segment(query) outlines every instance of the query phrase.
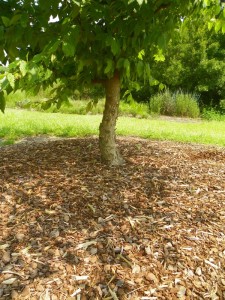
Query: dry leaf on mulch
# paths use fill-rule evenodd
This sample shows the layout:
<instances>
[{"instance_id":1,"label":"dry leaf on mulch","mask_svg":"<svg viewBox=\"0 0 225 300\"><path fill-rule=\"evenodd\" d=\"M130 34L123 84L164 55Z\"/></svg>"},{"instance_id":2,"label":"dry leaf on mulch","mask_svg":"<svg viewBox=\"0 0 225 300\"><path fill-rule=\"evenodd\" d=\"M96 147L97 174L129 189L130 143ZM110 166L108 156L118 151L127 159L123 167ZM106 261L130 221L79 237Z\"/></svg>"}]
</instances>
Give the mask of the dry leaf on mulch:
<instances>
[{"instance_id":1,"label":"dry leaf on mulch","mask_svg":"<svg viewBox=\"0 0 225 300\"><path fill-rule=\"evenodd\" d=\"M84 299L167 299L225 299L225 149L165 142L155 142L129 138L119 139L119 145L123 154L127 161L126 165L118 168L110 168L101 164L99 156L97 139L93 138L34 142L28 142L0 148L0 299L38 299L43 300Z\"/></svg>"}]
</instances>

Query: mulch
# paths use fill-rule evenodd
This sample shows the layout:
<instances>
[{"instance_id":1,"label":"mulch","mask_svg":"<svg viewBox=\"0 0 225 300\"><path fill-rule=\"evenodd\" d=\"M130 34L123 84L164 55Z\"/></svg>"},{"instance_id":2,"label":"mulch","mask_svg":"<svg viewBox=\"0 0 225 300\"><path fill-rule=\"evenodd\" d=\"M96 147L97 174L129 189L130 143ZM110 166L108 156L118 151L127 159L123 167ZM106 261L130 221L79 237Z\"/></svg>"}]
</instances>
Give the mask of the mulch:
<instances>
[{"instance_id":1,"label":"mulch","mask_svg":"<svg viewBox=\"0 0 225 300\"><path fill-rule=\"evenodd\" d=\"M118 144L127 163L121 167L108 167L101 163L98 148L98 138L43 140L38 142L34 140L0 148L0 299L59 300L68 299L123 299L159 300L190 299L225 299L225 149L206 146L125 138L118 139Z\"/></svg>"}]
</instances>

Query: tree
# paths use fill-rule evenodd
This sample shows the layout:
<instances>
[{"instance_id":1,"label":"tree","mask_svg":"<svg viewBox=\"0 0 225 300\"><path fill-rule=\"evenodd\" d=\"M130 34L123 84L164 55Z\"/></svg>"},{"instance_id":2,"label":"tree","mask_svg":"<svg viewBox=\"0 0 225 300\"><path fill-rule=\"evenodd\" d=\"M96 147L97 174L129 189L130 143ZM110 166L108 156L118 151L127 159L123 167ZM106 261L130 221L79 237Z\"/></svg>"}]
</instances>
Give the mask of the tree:
<instances>
[{"instance_id":1,"label":"tree","mask_svg":"<svg viewBox=\"0 0 225 300\"><path fill-rule=\"evenodd\" d=\"M2 66L1 101L1 109L4 110L3 95L3 89L9 94L12 90L21 89L32 89L36 94L41 86L45 88L57 82L56 95L52 100L59 106L76 87L89 83L99 83L104 86L106 95L105 109L100 127L99 142L102 159L107 163L113 165L122 164L123 160L116 146L115 139L115 131L120 95L120 87L128 80L137 86L137 78L141 76L145 80L151 80L150 66L145 60L151 45L155 45L157 50L165 46L170 37L173 30L182 20L190 15L194 18L199 13L204 12L218 15L221 11L221 4L216 0L198 0L194 1L188 0L184 1L174 0L47 0L2 0L1 4L0 37L1 44L0 53L0 61L4 62L9 61L10 65L6 68ZM51 22L51 18L56 18L56 22ZM45 106L52 105L48 101Z\"/></svg>"},{"instance_id":2,"label":"tree","mask_svg":"<svg viewBox=\"0 0 225 300\"><path fill-rule=\"evenodd\" d=\"M200 101L201 105L218 105L219 101L220 100L225 98L225 65L224 61L225 57L224 45L225 41L225 35L221 32L216 32L208 28L207 19L201 23L197 20L188 20L181 28L174 40L169 42L167 48L164 53L165 58L165 62L152 62L152 71L156 79L167 86L170 90L175 91L180 89L198 94L200 97Z\"/></svg>"}]
</instances>

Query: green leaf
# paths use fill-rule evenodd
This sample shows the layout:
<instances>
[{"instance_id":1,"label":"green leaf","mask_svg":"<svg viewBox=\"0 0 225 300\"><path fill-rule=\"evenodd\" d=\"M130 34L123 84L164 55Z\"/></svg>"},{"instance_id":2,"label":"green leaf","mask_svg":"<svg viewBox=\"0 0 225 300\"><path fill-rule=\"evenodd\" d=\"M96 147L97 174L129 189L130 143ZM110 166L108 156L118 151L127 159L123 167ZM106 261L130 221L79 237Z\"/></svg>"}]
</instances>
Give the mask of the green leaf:
<instances>
[{"instance_id":1,"label":"green leaf","mask_svg":"<svg viewBox=\"0 0 225 300\"><path fill-rule=\"evenodd\" d=\"M225 22L223 22L222 25L222 32L224 35L225 31Z\"/></svg>"},{"instance_id":2,"label":"green leaf","mask_svg":"<svg viewBox=\"0 0 225 300\"><path fill-rule=\"evenodd\" d=\"M0 91L0 109L2 112L3 113L4 113L6 104L5 100L4 93L3 91Z\"/></svg>"},{"instance_id":3,"label":"green leaf","mask_svg":"<svg viewBox=\"0 0 225 300\"><path fill-rule=\"evenodd\" d=\"M71 48L72 53L73 51L73 55L70 56L74 56L74 54L76 50L77 45L79 41L80 34L80 30L79 26L73 25L72 25L69 32L67 34L64 40L64 42L66 42L72 46L70 46Z\"/></svg>"},{"instance_id":4,"label":"green leaf","mask_svg":"<svg viewBox=\"0 0 225 300\"><path fill-rule=\"evenodd\" d=\"M13 74L9 73L7 74L7 78L9 82L11 87L14 89L15 85L15 79Z\"/></svg>"},{"instance_id":5,"label":"green leaf","mask_svg":"<svg viewBox=\"0 0 225 300\"><path fill-rule=\"evenodd\" d=\"M17 60L13 61L13 62L9 64L8 68L9 70L13 70L13 69L18 67L19 63L19 62L20 61Z\"/></svg>"},{"instance_id":6,"label":"green leaf","mask_svg":"<svg viewBox=\"0 0 225 300\"><path fill-rule=\"evenodd\" d=\"M41 108L44 110L46 110L50 108L52 104L52 101L50 100L46 100L48 101L44 101L41 105Z\"/></svg>"},{"instance_id":7,"label":"green leaf","mask_svg":"<svg viewBox=\"0 0 225 300\"><path fill-rule=\"evenodd\" d=\"M107 74L111 72L112 70L113 72L113 61L109 59L107 59L107 65L104 71L105 74Z\"/></svg>"},{"instance_id":8,"label":"green leaf","mask_svg":"<svg viewBox=\"0 0 225 300\"><path fill-rule=\"evenodd\" d=\"M1 83L1 88L2 90L6 90L9 85L9 82L7 78L5 77L3 81Z\"/></svg>"},{"instance_id":9,"label":"green leaf","mask_svg":"<svg viewBox=\"0 0 225 300\"><path fill-rule=\"evenodd\" d=\"M166 61L165 60L165 56L163 54L161 48L160 50L159 48L158 53L157 52L154 56L155 61L160 62Z\"/></svg>"},{"instance_id":10,"label":"green leaf","mask_svg":"<svg viewBox=\"0 0 225 300\"><path fill-rule=\"evenodd\" d=\"M119 61L118 59L116 67L119 69L123 68L124 64L124 58L119 58Z\"/></svg>"},{"instance_id":11,"label":"green leaf","mask_svg":"<svg viewBox=\"0 0 225 300\"><path fill-rule=\"evenodd\" d=\"M58 48L61 42L60 40L56 40L58 41L49 44L46 48L47 52L52 53L54 53Z\"/></svg>"},{"instance_id":12,"label":"green leaf","mask_svg":"<svg viewBox=\"0 0 225 300\"><path fill-rule=\"evenodd\" d=\"M0 61L4 62L5 57L4 50L3 51L2 47L0 47Z\"/></svg>"},{"instance_id":13,"label":"green leaf","mask_svg":"<svg viewBox=\"0 0 225 300\"><path fill-rule=\"evenodd\" d=\"M155 79L152 79L150 82L150 86L155 86L159 84L159 81Z\"/></svg>"},{"instance_id":14,"label":"green leaf","mask_svg":"<svg viewBox=\"0 0 225 300\"><path fill-rule=\"evenodd\" d=\"M4 27L2 26L0 26L0 41L4 39Z\"/></svg>"},{"instance_id":15,"label":"green leaf","mask_svg":"<svg viewBox=\"0 0 225 300\"><path fill-rule=\"evenodd\" d=\"M50 78L52 74L52 71L48 69L45 71L45 74L44 79L46 80Z\"/></svg>"},{"instance_id":16,"label":"green leaf","mask_svg":"<svg viewBox=\"0 0 225 300\"><path fill-rule=\"evenodd\" d=\"M72 25L69 36L70 36L70 37L71 42L75 42L73 43L77 44L80 33L80 29L79 26L75 25Z\"/></svg>"},{"instance_id":17,"label":"green leaf","mask_svg":"<svg viewBox=\"0 0 225 300\"><path fill-rule=\"evenodd\" d=\"M56 56L53 54L51 54L51 58L50 59L53 64L56 60Z\"/></svg>"},{"instance_id":18,"label":"green leaf","mask_svg":"<svg viewBox=\"0 0 225 300\"><path fill-rule=\"evenodd\" d=\"M58 110L61 106L63 102L68 102L68 93L67 95L68 90L63 90L65 91L61 94L60 95L60 96L57 102L57 105L56 106Z\"/></svg>"},{"instance_id":19,"label":"green leaf","mask_svg":"<svg viewBox=\"0 0 225 300\"><path fill-rule=\"evenodd\" d=\"M21 19L21 14L16 14L11 18L9 26L17 24L20 19Z\"/></svg>"},{"instance_id":20,"label":"green leaf","mask_svg":"<svg viewBox=\"0 0 225 300\"><path fill-rule=\"evenodd\" d=\"M204 0L203 3L203 4L205 7L210 5L210 0Z\"/></svg>"},{"instance_id":21,"label":"green leaf","mask_svg":"<svg viewBox=\"0 0 225 300\"><path fill-rule=\"evenodd\" d=\"M215 32L218 33L218 32L221 28L222 27L221 20L216 20L215 27Z\"/></svg>"},{"instance_id":22,"label":"green leaf","mask_svg":"<svg viewBox=\"0 0 225 300\"><path fill-rule=\"evenodd\" d=\"M62 101L63 100L59 99L56 105L57 109L60 109L61 105L62 105Z\"/></svg>"},{"instance_id":23,"label":"green leaf","mask_svg":"<svg viewBox=\"0 0 225 300\"><path fill-rule=\"evenodd\" d=\"M75 5L73 7L73 11L72 9L71 15L72 19L75 19L78 15L80 11L80 8L77 2L73 0L72 0Z\"/></svg>"},{"instance_id":24,"label":"green leaf","mask_svg":"<svg viewBox=\"0 0 225 300\"><path fill-rule=\"evenodd\" d=\"M159 90L163 90L166 86L162 83L160 83L159 86Z\"/></svg>"},{"instance_id":25,"label":"green leaf","mask_svg":"<svg viewBox=\"0 0 225 300\"><path fill-rule=\"evenodd\" d=\"M9 53L11 57L15 59L17 57L18 57L19 52L17 48L15 48L17 47L12 44L10 48L8 48L8 53Z\"/></svg>"},{"instance_id":26,"label":"green leaf","mask_svg":"<svg viewBox=\"0 0 225 300\"><path fill-rule=\"evenodd\" d=\"M122 98L124 98L132 92L130 90L126 90Z\"/></svg>"},{"instance_id":27,"label":"green leaf","mask_svg":"<svg viewBox=\"0 0 225 300\"><path fill-rule=\"evenodd\" d=\"M145 0L137 0L138 4L141 5L142 5Z\"/></svg>"},{"instance_id":28,"label":"green leaf","mask_svg":"<svg viewBox=\"0 0 225 300\"><path fill-rule=\"evenodd\" d=\"M69 43L64 41L62 47L63 53L64 51L65 56L70 57L74 56L75 52L75 48L74 44Z\"/></svg>"},{"instance_id":29,"label":"green leaf","mask_svg":"<svg viewBox=\"0 0 225 300\"><path fill-rule=\"evenodd\" d=\"M114 39L112 39L111 46L111 50L113 54L113 55L117 55L120 51L120 47L118 42Z\"/></svg>"},{"instance_id":30,"label":"green leaf","mask_svg":"<svg viewBox=\"0 0 225 300\"><path fill-rule=\"evenodd\" d=\"M211 20L212 21L208 22L208 30L210 31L214 25L214 22Z\"/></svg>"},{"instance_id":31,"label":"green leaf","mask_svg":"<svg viewBox=\"0 0 225 300\"><path fill-rule=\"evenodd\" d=\"M10 19L4 16L0 17L2 18L2 21L5 27L9 27L10 25Z\"/></svg>"},{"instance_id":32,"label":"green leaf","mask_svg":"<svg viewBox=\"0 0 225 300\"><path fill-rule=\"evenodd\" d=\"M141 88L140 84L138 82L134 81L135 82L131 82L131 85L132 89L137 90L135 91L139 91Z\"/></svg>"},{"instance_id":33,"label":"green leaf","mask_svg":"<svg viewBox=\"0 0 225 300\"><path fill-rule=\"evenodd\" d=\"M128 99L126 99L128 103L130 103L134 102L134 99L131 93L130 93L127 98Z\"/></svg>"},{"instance_id":34,"label":"green leaf","mask_svg":"<svg viewBox=\"0 0 225 300\"><path fill-rule=\"evenodd\" d=\"M20 23L22 27L22 28L26 28L29 23L29 18L27 14L28 13L23 13L20 19Z\"/></svg>"},{"instance_id":35,"label":"green leaf","mask_svg":"<svg viewBox=\"0 0 225 300\"><path fill-rule=\"evenodd\" d=\"M77 71L79 73L83 71L85 65L85 61L82 59L80 61L79 59Z\"/></svg>"},{"instance_id":36,"label":"green leaf","mask_svg":"<svg viewBox=\"0 0 225 300\"><path fill-rule=\"evenodd\" d=\"M141 60L143 60L143 56L145 56L145 52L143 48L138 54L138 58Z\"/></svg>"},{"instance_id":37,"label":"green leaf","mask_svg":"<svg viewBox=\"0 0 225 300\"><path fill-rule=\"evenodd\" d=\"M91 111L93 107L93 101L89 101L86 107L86 111L87 113Z\"/></svg>"},{"instance_id":38,"label":"green leaf","mask_svg":"<svg viewBox=\"0 0 225 300\"><path fill-rule=\"evenodd\" d=\"M217 15L221 12L221 6L219 5L217 5L214 10L214 14Z\"/></svg>"},{"instance_id":39,"label":"green leaf","mask_svg":"<svg viewBox=\"0 0 225 300\"><path fill-rule=\"evenodd\" d=\"M137 66L137 74L140 78L143 74L144 65L142 61L138 61Z\"/></svg>"},{"instance_id":40,"label":"green leaf","mask_svg":"<svg viewBox=\"0 0 225 300\"><path fill-rule=\"evenodd\" d=\"M73 3L77 5L80 5L80 2L75 0L72 0Z\"/></svg>"},{"instance_id":41,"label":"green leaf","mask_svg":"<svg viewBox=\"0 0 225 300\"><path fill-rule=\"evenodd\" d=\"M35 55L33 59L31 60L35 63L38 63L43 60L44 56L44 55L40 53L40 54Z\"/></svg>"},{"instance_id":42,"label":"green leaf","mask_svg":"<svg viewBox=\"0 0 225 300\"><path fill-rule=\"evenodd\" d=\"M25 76L27 73L27 62L22 60L20 62L19 68L22 74L22 76Z\"/></svg>"},{"instance_id":43,"label":"green leaf","mask_svg":"<svg viewBox=\"0 0 225 300\"><path fill-rule=\"evenodd\" d=\"M62 24L65 25L71 21L69 17L68 17L64 18L64 19Z\"/></svg>"},{"instance_id":44,"label":"green leaf","mask_svg":"<svg viewBox=\"0 0 225 300\"><path fill-rule=\"evenodd\" d=\"M146 64L145 67L145 72L148 78L150 79L151 73L150 69L150 65L148 64Z\"/></svg>"},{"instance_id":45,"label":"green leaf","mask_svg":"<svg viewBox=\"0 0 225 300\"><path fill-rule=\"evenodd\" d=\"M130 78L130 63L128 59L125 59L124 62L124 66L126 74L126 77L129 78Z\"/></svg>"}]
</instances>

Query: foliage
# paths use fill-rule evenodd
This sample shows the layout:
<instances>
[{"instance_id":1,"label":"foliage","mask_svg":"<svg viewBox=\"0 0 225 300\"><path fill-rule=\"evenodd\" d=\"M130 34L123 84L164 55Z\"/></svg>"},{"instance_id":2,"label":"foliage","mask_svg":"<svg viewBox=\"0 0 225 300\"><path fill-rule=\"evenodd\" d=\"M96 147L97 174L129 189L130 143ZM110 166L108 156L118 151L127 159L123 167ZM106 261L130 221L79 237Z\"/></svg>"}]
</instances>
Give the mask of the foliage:
<instances>
[{"instance_id":1,"label":"foliage","mask_svg":"<svg viewBox=\"0 0 225 300\"><path fill-rule=\"evenodd\" d=\"M173 93L167 89L166 90L157 94L150 98L150 102L149 106L152 113L165 115L172 116L189 117L194 118L198 117L200 112L197 101L196 95L180 91Z\"/></svg>"},{"instance_id":2,"label":"foliage","mask_svg":"<svg viewBox=\"0 0 225 300\"><path fill-rule=\"evenodd\" d=\"M152 61L152 71L155 77L173 91L181 88L182 90L191 91L200 95L200 103L201 107L205 105L219 105L219 100L225 98L225 53L224 49L225 43L225 37L223 33L213 31L208 29L207 21L203 22L192 20L186 20L178 32L176 37L169 43L167 48L164 53L165 57L165 62L156 62Z\"/></svg>"},{"instance_id":3,"label":"foliage","mask_svg":"<svg viewBox=\"0 0 225 300\"><path fill-rule=\"evenodd\" d=\"M189 93L178 92L175 96L175 106L176 116L187 117L195 118L200 116L200 110L197 101L197 96Z\"/></svg>"},{"instance_id":4,"label":"foliage","mask_svg":"<svg viewBox=\"0 0 225 300\"><path fill-rule=\"evenodd\" d=\"M147 104L142 103L138 103L134 101L128 103L125 101L121 101L120 104L119 111L120 115L131 116L141 118L148 118L149 116L149 109L147 105Z\"/></svg>"},{"instance_id":5,"label":"foliage","mask_svg":"<svg viewBox=\"0 0 225 300\"><path fill-rule=\"evenodd\" d=\"M23 88L37 94L40 88L45 88L57 83L57 87L52 100L59 107L63 101L67 101L68 97L73 95L74 89L88 83L96 82L101 84L106 78L111 78L116 70L120 72L122 81L136 81L139 76L146 82L152 79L148 59L150 45L154 45L154 57L157 62L163 60L161 49L165 46L171 35L173 29L181 22L181 18L191 14L193 18L199 13L214 15L220 14L221 7L217 0L205 1L187 1L183 2L177 1L163 1L119 0L86 1L36 0L18 1L2 1L0 24L0 39L2 43L0 49L0 60L4 63L8 60L11 64L7 67L1 67L2 78L1 87L9 93L13 90ZM215 21L217 28L224 28L219 17ZM4 111L4 103L0 97L0 109ZM51 22L51 17L56 18L56 22Z\"/></svg>"},{"instance_id":6,"label":"foliage","mask_svg":"<svg viewBox=\"0 0 225 300\"><path fill-rule=\"evenodd\" d=\"M221 99L223 100L220 100L220 108L224 113L225 111L225 99Z\"/></svg>"},{"instance_id":7,"label":"foliage","mask_svg":"<svg viewBox=\"0 0 225 300\"><path fill-rule=\"evenodd\" d=\"M49 99L51 102L52 88L49 88L45 90L40 90L38 94L34 95L27 93L24 91L18 90L14 93L5 96L5 100L8 108L30 109L40 111L53 112L57 112L75 114L83 114L90 113L94 114L98 113L102 113L104 109L104 100L99 100L97 104L96 97L102 98L102 90L96 87L92 89L83 89L82 93L78 91L74 94L72 98L70 98L58 108L55 106L50 106L46 110L44 105L49 103ZM94 104L90 107L90 103Z\"/></svg>"},{"instance_id":8,"label":"foliage","mask_svg":"<svg viewBox=\"0 0 225 300\"><path fill-rule=\"evenodd\" d=\"M145 84L142 82L140 82L140 89L137 90L133 89L132 88L131 94L132 92L132 97L136 102L141 103L148 103L150 97L159 91L158 86L157 87L155 86L153 87L148 84L149 83Z\"/></svg>"},{"instance_id":9,"label":"foliage","mask_svg":"<svg viewBox=\"0 0 225 300\"><path fill-rule=\"evenodd\" d=\"M150 105L149 105L151 113L162 114L167 114L172 115L174 111L174 109L171 110L173 111L167 111L171 103L173 107L174 101L172 95L169 90L165 90L165 91L153 96L150 100Z\"/></svg>"},{"instance_id":10,"label":"foliage","mask_svg":"<svg viewBox=\"0 0 225 300\"><path fill-rule=\"evenodd\" d=\"M96 115L98 114L102 114L104 110L104 107L105 101L102 99L97 102L99 103L94 103L91 101L93 100L70 100L68 104L66 102L64 105L64 102L58 110L55 106L50 107L46 112L52 112L56 113L58 112L66 114L77 114L81 115L90 114ZM92 104L94 105L89 105Z\"/></svg>"},{"instance_id":11,"label":"foliage","mask_svg":"<svg viewBox=\"0 0 225 300\"><path fill-rule=\"evenodd\" d=\"M142 118L146 118L150 117L150 113L179 116L182 117L188 116L193 117L199 117L199 109L196 100L198 96L179 91L173 94L167 88L165 91L158 94L151 98L150 105L143 103L138 103L132 99L128 104L127 100L120 101L119 112L120 116L130 116ZM91 92L87 91L84 95L80 94L71 99L68 99L67 103L63 103L60 108L52 106L45 110L47 112L57 112L69 114L103 114L105 102L103 98L96 103L94 98L88 98L96 92L95 90ZM7 96L7 107L15 108L30 109L39 111L43 111L43 107L39 104L48 103L48 98L51 93L50 89L46 91L41 91L37 96L28 95L24 92L18 91L15 93Z\"/></svg>"},{"instance_id":12,"label":"foliage","mask_svg":"<svg viewBox=\"0 0 225 300\"><path fill-rule=\"evenodd\" d=\"M35 96L30 95L20 90L7 96L6 98L7 108L17 108L33 110L40 111L44 111L48 113L55 113L57 112L69 114L78 114L82 115L89 114L103 114L105 102L104 99L100 99L96 104L95 102L95 98L89 98L97 93L100 96L98 89L93 91L87 91L83 94L78 93L71 99L69 99L67 103L63 103L60 108L53 106L49 107L47 110L43 110L41 103L48 101L51 90L43 91L39 92L39 94ZM145 118L149 117L149 110L147 104L141 104L134 102L128 104L124 101L120 101L119 114L121 115L134 116ZM93 103L92 107L89 103Z\"/></svg>"},{"instance_id":13,"label":"foliage","mask_svg":"<svg viewBox=\"0 0 225 300\"><path fill-rule=\"evenodd\" d=\"M201 114L202 119L205 119L210 121L214 120L219 121L225 121L225 114L221 114L219 111L214 109L215 108L209 107L207 108L203 108L203 110Z\"/></svg>"}]
</instances>

